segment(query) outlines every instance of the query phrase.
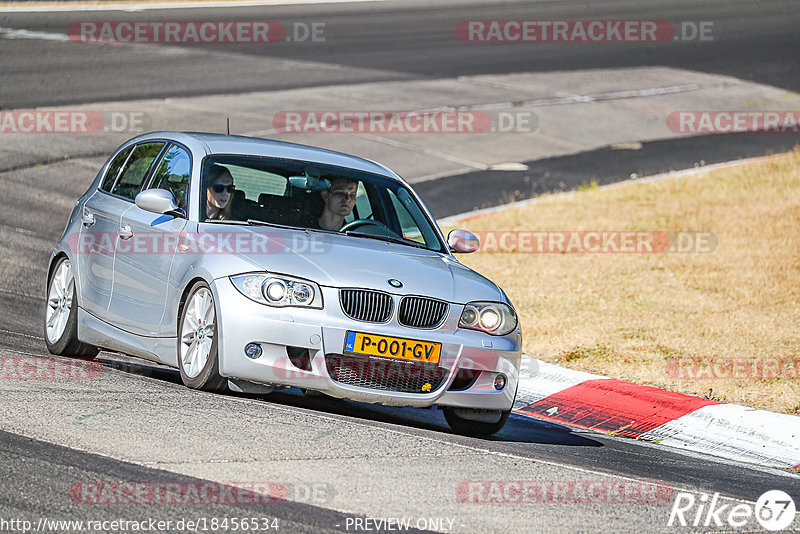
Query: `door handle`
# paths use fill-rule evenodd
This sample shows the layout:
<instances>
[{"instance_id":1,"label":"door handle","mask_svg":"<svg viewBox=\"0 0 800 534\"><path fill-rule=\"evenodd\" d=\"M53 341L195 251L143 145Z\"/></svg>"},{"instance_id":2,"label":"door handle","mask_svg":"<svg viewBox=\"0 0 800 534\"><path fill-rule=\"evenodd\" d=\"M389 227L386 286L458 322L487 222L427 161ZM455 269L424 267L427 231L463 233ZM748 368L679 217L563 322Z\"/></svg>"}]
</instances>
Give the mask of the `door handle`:
<instances>
[{"instance_id":1,"label":"door handle","mask_svg":"<svg viewBox=\"0 0 800 534\"><path fill-rule=\"evenodd\" d=\"M125 225L120 227L119 232L119 237L124 240L130 239L134 235L129 225Z\"/></svg>"},{"instance_id":2,"label":"door handle","mask_svg":"<svg viewBox=\"0 0 800 534\"><path fill-rule=\"evenodd\" d=\"M86 210L84 210L81 217L82 224L86 227L90 227L95 223L95 219L93 214L90 212Z\"/></svg>"}]
</instances>

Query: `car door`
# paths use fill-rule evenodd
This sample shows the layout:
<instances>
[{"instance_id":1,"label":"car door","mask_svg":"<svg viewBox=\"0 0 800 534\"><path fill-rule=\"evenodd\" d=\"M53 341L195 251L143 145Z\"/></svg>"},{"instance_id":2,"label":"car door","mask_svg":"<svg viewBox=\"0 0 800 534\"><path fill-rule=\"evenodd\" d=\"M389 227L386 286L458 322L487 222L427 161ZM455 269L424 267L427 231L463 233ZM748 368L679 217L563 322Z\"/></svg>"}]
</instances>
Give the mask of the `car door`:
<instances>
[{"instance_id":1,"label":"car door","mask_svg":"<svg viewBox=\"0 0 800 534\"><path fill-rule=\"evenodd\" d=\"M117 244L114 265L114 281L108 317L110 321L124 330L143 336L154 336L165 335L162 320L169 292L168 287L169 275L179 236L188 221L184 218L148 212L133 204L122 216L120 227L120 238ZM191 169L191 158L188 150L176 144L171 144L162 152L147 188L165 189L171 192L179 206L186 207Z\"/></svg>"},{"instance_id":2,"label":"car door","mask_svg":"<svg viewBox=\"0 0 800 534\"><path fill-rule=\"evenodd\" d=\"M81 303L85 310L101 319L106 319L111 294L114 254L119 224L122 215L129 207L129 202L112 195L111 191L121 170L134 148L128 147L116 154L109 164L97 190L83 205L81 215L82 222L76 250L77 271L76 275L80 281Z\"/></svg>"}]
</instances>

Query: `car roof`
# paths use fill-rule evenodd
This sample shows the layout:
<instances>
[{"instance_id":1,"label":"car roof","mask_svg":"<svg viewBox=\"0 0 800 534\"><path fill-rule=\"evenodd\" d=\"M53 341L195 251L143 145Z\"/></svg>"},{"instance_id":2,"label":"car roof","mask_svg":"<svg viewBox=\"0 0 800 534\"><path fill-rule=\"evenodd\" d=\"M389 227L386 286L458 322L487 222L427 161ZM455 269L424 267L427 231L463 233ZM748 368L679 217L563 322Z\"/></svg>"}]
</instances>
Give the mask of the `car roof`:
<instances>
[{"instance_id":1,"label":"car roof","mask_svg":"<svg viewBox=\"0 0 800 534\"><path fill-rule=\"evenodd\" d=\"M367 159L326 149L288 142L243 136L196 132L158 131L139 136L134 140L137 142L153 138L166 139L171 139L190 146L200 143L208 154L249 155L283 158L332 165L364 171L395 179L405 183L401 177L383 165Z\"/></svg>"}]
</instances>

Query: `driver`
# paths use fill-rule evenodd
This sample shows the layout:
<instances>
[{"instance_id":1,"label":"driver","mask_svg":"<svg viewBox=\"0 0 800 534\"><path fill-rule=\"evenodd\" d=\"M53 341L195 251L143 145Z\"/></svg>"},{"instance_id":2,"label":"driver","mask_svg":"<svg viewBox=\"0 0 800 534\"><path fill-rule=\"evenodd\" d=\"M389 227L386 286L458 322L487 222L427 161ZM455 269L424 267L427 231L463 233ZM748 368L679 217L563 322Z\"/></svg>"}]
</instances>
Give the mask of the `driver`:
<instances>
[{"instance_id":1,"label":"driver","mask_svg":"<svg viewBox=\"0 0 800 534\"><path fill-rule=\"evenodd\" d=\"M345 223L344 219L352 212L356 202L356 197L358 184L356 181L344 178L339 178L332 180L330 187L326 190L321 192L321 196L324 202L324 208L321 215L315 221L319 229L335 231L339 231Z\"/></svg>"}]
</instances>

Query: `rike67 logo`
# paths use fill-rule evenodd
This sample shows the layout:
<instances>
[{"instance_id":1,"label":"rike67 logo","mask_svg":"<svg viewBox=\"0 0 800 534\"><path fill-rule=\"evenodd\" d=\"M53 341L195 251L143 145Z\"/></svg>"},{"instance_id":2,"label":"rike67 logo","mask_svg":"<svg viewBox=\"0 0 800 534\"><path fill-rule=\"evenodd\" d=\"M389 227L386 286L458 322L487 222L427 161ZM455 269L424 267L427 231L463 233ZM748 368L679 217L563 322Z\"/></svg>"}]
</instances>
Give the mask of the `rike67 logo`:
<instances>
[{"instance_id":1,"label":"rike67 logo","mask_svg":"<svg viewBox=\"0 0 800 534\"><path fill-rule=\"evenodd\" d=\"M760 496L754 506L749 503L721 503L719 493L695 495L687 492L677 492L666 526L721 527L738 528L753 527L752 518L766 531L779 531L789 528L795 520L796 506L791 496L781 490L770 490Z\"/></svg>"}]
</instances>

